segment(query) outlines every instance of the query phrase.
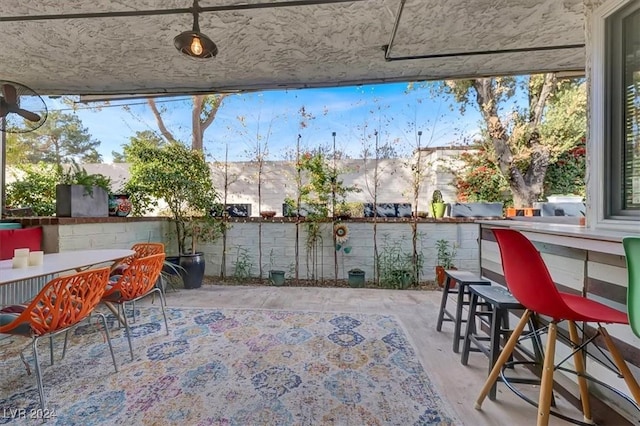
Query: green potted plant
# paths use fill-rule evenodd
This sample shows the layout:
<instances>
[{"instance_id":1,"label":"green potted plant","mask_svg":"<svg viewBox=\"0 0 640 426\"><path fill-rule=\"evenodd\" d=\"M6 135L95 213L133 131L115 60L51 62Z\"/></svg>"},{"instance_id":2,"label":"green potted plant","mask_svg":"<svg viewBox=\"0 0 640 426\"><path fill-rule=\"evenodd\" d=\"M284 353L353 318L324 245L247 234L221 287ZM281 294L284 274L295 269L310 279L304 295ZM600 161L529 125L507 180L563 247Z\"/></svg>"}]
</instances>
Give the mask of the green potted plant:
<instances>
[{"instance_id":1,"label":"green potted plant","mask_svg":"<svg viewBox=\"0 0 640 426\"><path fill-rule=\"evenodd\" d=\"M134 214L139 215L160 207L159 201L164 202L174 224L178 247L179 265L184 269L180 270L186 289L197 288L201 286L205 270L204 253L197 251L197 245L202 242L211 242L220 234L223 224L219 219L213 218L209 214L217 199L217 192L212 183L210 169L202 152L193 150L178 142L172 142L158 147L143 141L137 141L132 144L128 153L130 160L130 178L126 183L124 189L130 196L134 210Z\"/></svg>"},{"instance_id":2,"label":"green potted plant","mask_svg":"<svg viewBox=\"0 0 640 426\"><path fill-rule=\"evenodd\" d=\"M440 190L434 190L432 195L432 199L430 205L430 212L433 218L443 218L446 207L446 204L445 204Z\"/></svg>"},{"instance_id":3,"label":"green potted plant","mask_svg":"<svg viewBox=\"0 0 640 426\"><path fill-rule=\"evenodd\" d=\"M436 267L436 279L437 283L440 287L444 287L445 275L445 270L456 269L453 262L456 254L455 246L445 239L440 239L436 241L437 256Z\"/></svg>"},{"instance_id":4,"label":"green potted plant","mask_svg":"<svg viewBox=\"0 0 640 426\"><path fill-rule=\"evenodd\" d=\"M111 188L111 179L101 174L91 174L74 162L66 171L59 167L58 172L60 177L59 182L56 186L56 216L65 217L95 217L108 216L108 194Z\"/></svg>"}]
</instances>

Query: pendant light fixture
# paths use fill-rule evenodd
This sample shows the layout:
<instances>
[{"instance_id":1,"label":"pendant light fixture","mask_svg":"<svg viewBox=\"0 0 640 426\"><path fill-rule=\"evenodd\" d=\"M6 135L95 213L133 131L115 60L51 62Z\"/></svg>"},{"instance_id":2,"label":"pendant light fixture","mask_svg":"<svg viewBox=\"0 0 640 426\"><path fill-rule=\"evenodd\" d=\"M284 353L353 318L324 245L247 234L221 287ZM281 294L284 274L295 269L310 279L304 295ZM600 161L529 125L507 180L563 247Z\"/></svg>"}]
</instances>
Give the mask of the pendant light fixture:
<instances>
[{"instance_id":1,"label":"pendant light fixture","mask_svg":"<svg viewBox=\"0 0 640 426\"><path fill-rule=\"evenodd\" d=\"M193 28L192 30L183 32L174 38L174 45L180 52L190 57L197 58L211 58L217 55L218 49L215 43L208 37L202 33L200 31L198 20L199 16L198 15L200 9L198 5L198 0L194 0L192 11L194 19Z\"/></svg>"}]
</instances>

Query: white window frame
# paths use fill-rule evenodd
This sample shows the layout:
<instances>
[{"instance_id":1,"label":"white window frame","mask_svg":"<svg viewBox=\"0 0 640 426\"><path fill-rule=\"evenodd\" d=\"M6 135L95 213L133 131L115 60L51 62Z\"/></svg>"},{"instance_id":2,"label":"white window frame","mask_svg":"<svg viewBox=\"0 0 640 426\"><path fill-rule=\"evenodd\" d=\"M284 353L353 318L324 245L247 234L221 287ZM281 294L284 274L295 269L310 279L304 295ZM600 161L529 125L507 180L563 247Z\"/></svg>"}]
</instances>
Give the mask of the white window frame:
<instances>
[{"instance_id":1,"label":"white window frame","mask_svg":"<svg viewBox=\"0 0 640 426\"><path fill-rule=\"evenodd\" d=\"M606 218L606 206L611 202L607 198L606 183L609 177L605 169L607 161L606 141L607 135L606 118L606 104L607 99L605 95L606 85L606 45L607 41L605 35L606 30L605 21L621 9L635 0L609 0L604 3L593 12L591 23L590 59L588 63L590 67L590 114L589 135L587 147L588 158L587 167L587 193L588 197L587 216L587 223L590 229L606 229L626 231L636 234L640 233L640 221L633 218L627 220Z\"/></svg>"}]
</instances>

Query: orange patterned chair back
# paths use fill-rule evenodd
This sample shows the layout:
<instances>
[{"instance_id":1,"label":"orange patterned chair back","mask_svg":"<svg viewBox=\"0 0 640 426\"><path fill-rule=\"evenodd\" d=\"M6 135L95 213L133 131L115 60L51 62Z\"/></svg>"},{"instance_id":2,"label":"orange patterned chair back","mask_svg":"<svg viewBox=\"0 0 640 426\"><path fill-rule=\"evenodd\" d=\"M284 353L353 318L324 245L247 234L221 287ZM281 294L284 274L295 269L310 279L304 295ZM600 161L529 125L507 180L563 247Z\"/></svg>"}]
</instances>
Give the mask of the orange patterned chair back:
<instances>
[{"instance_id":1,"label":"orange patterned chair back","mask_svg":"<svg viewBox=\"0 0 640 426\"><path fill-rule=\"evenodd\" d=\"M39 336L66 328L76 324L86 318L101 300L108 282L110 268L106 267L98 269L92 269L71 275L55 278L47 283L44 287L18 316L14 320L0 328L0 333L15 334L29 334L33 336Z\"/></svg>"},{"instance_id":2,"label":"orange patterned chair back","mask_svg":"<svg viewBox=\"0 0 640 426\"><path fill-rule=\"evenodd\" d=\"M122 274L115 283L111 283L110 287L106 290L103 298L106 300L119 301L131 300L147 293L154 287L160 275L163 265L165 257L164 253L143 257L135 258L131 264L124 270Z\"/></svg>"},{"instance_id":3,"label":"orange patterned chair back","mask_svg":"<svg viewBox=\"0 0 640 426\"><path fill-rule=\"evenodd\" d=\"M135 251L135 254L127 258L122 260L119 264L119 266L129 266L133 261L135 259L163 253L165 252L164 243L136 243L130 248Z\"/></svg>"}]
</instances>

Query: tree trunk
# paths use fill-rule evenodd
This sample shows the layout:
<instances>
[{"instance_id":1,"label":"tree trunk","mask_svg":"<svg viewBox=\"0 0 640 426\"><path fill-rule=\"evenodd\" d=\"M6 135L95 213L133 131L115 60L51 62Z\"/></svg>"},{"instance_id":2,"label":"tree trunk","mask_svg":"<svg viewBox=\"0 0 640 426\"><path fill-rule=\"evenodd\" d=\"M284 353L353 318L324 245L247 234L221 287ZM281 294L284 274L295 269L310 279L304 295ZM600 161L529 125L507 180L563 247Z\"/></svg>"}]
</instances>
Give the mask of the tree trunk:
<instances>
[{"instance_id":1,"label":"tree trunk","mask_svg":"<svg viewBox=\"0 0 640 426\"><path fill-rule=\"evenodd\" d=\"M157 107L153 98L147 98L147 102L151 109L161 133L165 138L168 142L173 142L176 140L171 133L166 127L163 119L160 112Z\"/></svg>"},{"instance_id":2,"label":"tree trunk","mask_svg":"<svg viewBox=\"0 0 640 426\"><path fill-rule=\"evenodd\" d=\"M192 112L192 149L202 151L203 149L203 136L205 131L212 123L223 100L226 96L226 93L221 95L195 95L192 99L193 103ZM164 138L168 141L172 142L176 141L173 135L166 126L162 117L162 113L157 107L154 98L148 98L147 101L156 120L159 129ZM206 105L210 107L205 109Z\"/></svg>"},{"instance_id":3,"label":"tree trunk","mask_svg":"<svg viewBox=\"0 0 640 426\"><path fill-rule=\"evenodd\" d=\"M196 150L203 151L203 135L204 131L200 119L200 115L202 111L204 100L204 96L194 96L192 114L192 150Z\"/></svg>"},{"instance_id":4,"label":"tree trunk","mask_svg":"<svg viewBox=\"0 0 640 426\"><path fill-rule=\"evenodd\" d=\"M262 219L258 223L258 252L259 260L258 258L259 266L259 274L260 280L262 283L263 277L262 250ZM257 184L258 196L258 212L260 213L262 206L261 202L262 200L261 192L263 164L263 160L259 153L258 168L258 180Z\"/></svg>"},{"instance_id":5,"label":"tree trunk","mask_svg":"<svg viewBox=\"0 0 640 426\"><path fill-rule=\"evenodd\" d=\"M513 198L514 206L517 208L532 207L534 202L538 201L539 193L536 193L531 187L524 185L526 186L521 187L516 184L512 184L510 188L511 188Z\"/></svg>"},{"instance_id":6,"label":"tree trunk","mask_svg":"<svg viewBox=\"0 0 640 426\"><path fill-rule=\"evenodd\" d=\"M492 142L496 157L495 161L508 182L513 194L514 207L530 207L538 200L544 189L543 185L550 158L549 148L544 146L540 141L539 126L542 121L545 105L549 98L555 91L557 81L554 74L546 74L544 81L537 93L530 94L530 114L528 118L528 133L524 142L530 153L530 163L524 172L519 169L512 147L517 142L511 138L518 137L509 133L508 127L504 124L499 115L498 104L500 86L494 86L494 79L480 79L472 80L476 95L476 100L488 130L488 134Z\"/></svg>"}]
</instances>

